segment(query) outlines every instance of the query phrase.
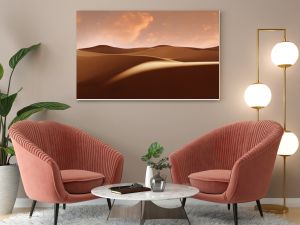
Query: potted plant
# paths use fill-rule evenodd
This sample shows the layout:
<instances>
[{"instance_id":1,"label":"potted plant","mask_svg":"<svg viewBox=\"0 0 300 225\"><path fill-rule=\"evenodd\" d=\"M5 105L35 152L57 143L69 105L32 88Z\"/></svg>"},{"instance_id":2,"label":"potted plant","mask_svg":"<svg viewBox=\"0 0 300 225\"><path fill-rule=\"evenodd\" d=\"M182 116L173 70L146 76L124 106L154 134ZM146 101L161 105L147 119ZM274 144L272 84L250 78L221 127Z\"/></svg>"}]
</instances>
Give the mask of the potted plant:
<instances>
[{"instance_id":1,"label":"potted plant","mask_svg":"<svg viewBox=\"0 0 300 225\"><path fill-rule=\"evenodd\" d=\"M30 52L38 48L41 44L36 44L26 48L22 48L15 54L10 58L9 63L11 70L6 90L1 90L0 93L0 162L0 215L4 214L11 213L15 202L18 188L19 180L19 171L17 165L10 163L10 160L15 154L8 132L8 128L14 123L28 118L32 115L36 113L47 109L50 110L64 110L70 107L65 104L57 102L40 102L32 104L23 108L18 111L16 116L10 121L8 121L8 116L16 99L22 88L18 91L14 93L10 93L12 77L19 62ZM0 63L0 80L3 78L4 72L3 66Z\"/></svg>"},{"instance_id":2,"label":"potted plant","mask_svg":"<svg viewBox=\"0 0 300 225\"><path fill-rule=\"evenodd\" d=\"M171 168L171 166L168 161L168 157L164 157L160 159L159 159L164 150L164 147L160 144L161 143L155 142L149 146L147 154L146 154L141 157L142 161L148 162L147 163L147 167L145 179L145 186L147 187L151 187L152 190L156 192L164 191L166 181L166 177L162 177L160 173L163 169L167 168ZM152 168L153 169L155 169L157 173L153 176ZM153 162L153 158L158 160L154 161Z\"/></svg>"}]
</instances>

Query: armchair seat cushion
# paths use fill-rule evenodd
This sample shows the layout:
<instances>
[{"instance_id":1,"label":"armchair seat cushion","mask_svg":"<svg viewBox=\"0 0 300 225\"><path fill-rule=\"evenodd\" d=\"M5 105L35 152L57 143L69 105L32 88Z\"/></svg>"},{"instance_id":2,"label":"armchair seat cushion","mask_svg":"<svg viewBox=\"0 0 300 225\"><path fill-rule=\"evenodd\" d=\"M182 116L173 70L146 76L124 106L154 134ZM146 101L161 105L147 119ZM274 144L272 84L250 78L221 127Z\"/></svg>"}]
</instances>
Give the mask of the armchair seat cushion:
<instances>
[{"instance_id":1,"label":"armchair seat cushion","mask_svg":"<svg viewBox=\"0 0 300 225\"><path fill-rule=\"evenodd\" d=\"M204 171L193 173L189 175L189 179L192 186L196 187L201 191L199 192L210 194L220 194L226 191L230 179L231 171L232 170L207 170L205 171Z\"/></svg>"},{"instance_id":2,"label":"armchair seat cushion","mask_svg":"<svg viewBox=\"0 0 300 225\"><path fill-rule=\"evenodd\" d=\"M71 194L85 194L90 193L93 188L100 186L104 183L105 176L103 174L84 170L61 170L61 174L64 186L67 192Z\"/></svg>"}]
</instances>

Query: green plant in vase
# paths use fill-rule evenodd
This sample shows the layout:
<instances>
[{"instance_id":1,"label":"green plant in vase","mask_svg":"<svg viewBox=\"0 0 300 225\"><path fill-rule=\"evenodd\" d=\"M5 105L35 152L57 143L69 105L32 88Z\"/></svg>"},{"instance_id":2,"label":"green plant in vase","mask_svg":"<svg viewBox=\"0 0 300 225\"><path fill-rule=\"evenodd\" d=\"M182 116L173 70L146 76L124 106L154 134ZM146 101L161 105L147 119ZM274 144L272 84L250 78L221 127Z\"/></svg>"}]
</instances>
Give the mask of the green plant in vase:
<instances>
[{"instance_id":1,"label":"green plant in vase","mask_svg":"<svg viewBox=\"0 0 300 225\"><path fill-rule=\"evenodd\" d=\"M146 154L141 157L141 160L147 162L147 168L145 180L145 184L147 187L151 187L153 191L163 191L165 187L166 179L166 177L162 177L160 173L162 169L171 168L171 166L168 160L168 157L164 157L160 159L159 159L164 150L164 148L160 143L156 142L155 142L150 145ZM153 168L157 171L156 175L153 176L153 173L149 172L149 168ZM149 177L149 176L153 177L150 179L150 181L148 185Z\"/></svg>"},{"instance_id":2,"label":"green plant in vase","mask_svg":"<svg viewBox=\"0 0 300 225\"><path fill-rule=\"evenodd\" d=\"M62 103L56 102L42 102L34 103L23 108L19 110L14 118L10 121L8 121L8 117L10 113L14 103L17 97L20 93L22 89L21 87L16 93L11 93L11 89L12 79L15 71L18 64L28 53L37 49L40 45L40 43L31 46L27 48L22 48L15 54L11 57L9 61L9 65L11 69L7 86L5 90L1 89L0 94L0 164L0 215L2 214L11 213L16 197L17 190L19 181L19 174L18 169L16 165L10 165L10 161L11 157L15 155L14 149L11 142L8 132L8 128L13 124L19 121L25 120L35 113L40 112L44 110L64 110L69 108L70 106ZM0 63L0 81L3 77L4 73L4 68ZM14 198L8 199L7 196L14 196ZM10 195L8 192L14 193Z\"/></svg>"}]
</instances>

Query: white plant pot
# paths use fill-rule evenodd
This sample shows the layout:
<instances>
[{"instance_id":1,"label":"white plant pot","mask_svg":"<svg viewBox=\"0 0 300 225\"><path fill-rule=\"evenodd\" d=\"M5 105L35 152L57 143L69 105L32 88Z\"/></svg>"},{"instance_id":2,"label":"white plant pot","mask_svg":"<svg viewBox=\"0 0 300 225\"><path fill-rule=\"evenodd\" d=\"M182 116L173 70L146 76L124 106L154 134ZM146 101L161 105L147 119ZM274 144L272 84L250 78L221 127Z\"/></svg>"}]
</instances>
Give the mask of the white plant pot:
<instances>
[{"instance_id":1,"label":"white plant pot","mask_svg":"<svg viewBox=\"0 0 300 225\"><path fill-rule=\"evenodd\" d=\"M146 170L145 179L145 187L147 187L151 188L151 183L150 181L153 176L153 171L151 167L152 166L147 166Z\"/></svg>"},{"instance_id":2,"label":"white plant pot","mask_svg":"<svg viewBox=\"0 0 300 225\"><path fill-rule=\"evenodd\" d=\"M19 170L17 165L9 165L5 166L0 166L0 215L10 214L12 212L16 199L19 183L20 177Z\"/></svg>"}]
</instances>

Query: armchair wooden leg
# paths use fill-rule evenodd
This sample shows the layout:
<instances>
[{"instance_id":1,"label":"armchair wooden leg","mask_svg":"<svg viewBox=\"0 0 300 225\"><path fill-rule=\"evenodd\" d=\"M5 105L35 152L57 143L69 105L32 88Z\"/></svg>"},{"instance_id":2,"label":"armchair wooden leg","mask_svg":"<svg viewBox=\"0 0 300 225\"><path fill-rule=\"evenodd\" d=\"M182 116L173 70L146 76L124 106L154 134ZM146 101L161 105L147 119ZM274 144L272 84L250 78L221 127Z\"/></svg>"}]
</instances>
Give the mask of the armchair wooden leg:
<instances>
[{"instance_id":1,"label":"armchair wooden leg","mask_svg":"<svg viewBox=\"0 0 300 225\"><path fill-rule=\"evenodd\" d=\"M261 217L264 217L262 209L260 202L260 200L256 200L257 206L258 209Z\"/></svg>"},{"instance_id":2,"label":"armchair wooden leg","mask_svg":"<svg viewBox=\"0 0 300 225\"><path fill-rule=\"evenodd\" d=\"M63 204L63 210L67 209L66 208L66 204Z\"/></svg>"},{"instance_id":3,"label":"armchair wooden leg","mask_svg":"<svg viewBox=\"0 0 300 225\"><path fill-rule=\"evenodd\" d=\"M234 220L234 224L237 225L238 225L238 208L237 203L234 203L233 206L233 210Z\"/></svg>"},{"instance_id":4,"label":"armchair wooden leg","mask_svg":"<svg viewBox=\"0 0 300 225\"><path fill-rule=\"evenodd\" d=\"M107 202L109 210L111 210L112 206L111 204L111 200L108 198L107 197Z\"/></svg>"},{"instance_id":5,"label":"armchair wooden leg","mask_svg":"<svg viewBox=\"0 0 300 225\"><path fill-rule=\"evenodd\" d=\"M230 209L230 204L227 204L227 207L229 211Z\"/></svg>"},{"instance_id":6,"label":"armchair wooden leg","mask_svg":"<svg viewBox=\"0 0 300 225\"><path fill-rule=\"evenodd\" d=\"M54 204L54 225L57 225L58 218L59 208L59 204Z\"/></svg>"},{"instance_id":7,"label":"armchair wooden leg","mask_svg":"<svg viewBox=\"0 0 300 225\"><path fill-rule=\"evenodd\" d=\"M37 202L38 201L34 200L33 199L31 208L30 212L29 217L32 217L34 210Z\"/></svg>"},{"instance_id":8,"label":"armchair wooden leg","mask_svg":"<svg viewBox=\"0 0 300 225\"><path fill-rule=\"evenodd\" d=\"M182 204L183 209L184 208L186 203L186 198L183 198L181 202Z\"/></svg>"}]
</instances>

